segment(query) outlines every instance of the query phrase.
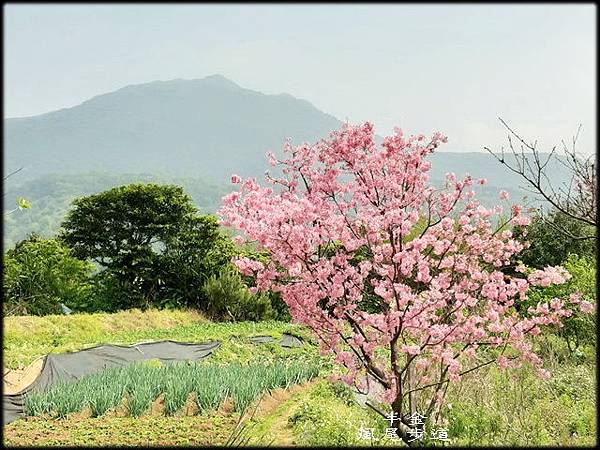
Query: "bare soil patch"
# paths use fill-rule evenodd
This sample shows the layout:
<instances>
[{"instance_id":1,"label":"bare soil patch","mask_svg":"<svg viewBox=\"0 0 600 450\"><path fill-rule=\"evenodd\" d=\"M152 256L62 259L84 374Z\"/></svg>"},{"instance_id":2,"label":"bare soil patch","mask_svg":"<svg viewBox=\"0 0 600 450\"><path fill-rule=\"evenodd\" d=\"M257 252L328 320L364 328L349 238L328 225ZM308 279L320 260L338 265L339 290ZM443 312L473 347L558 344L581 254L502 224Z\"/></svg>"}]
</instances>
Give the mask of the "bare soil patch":
<instances>
[{"instance_id":1,"label":"bare soil patch","mask_svg":"<svg viewBox=\"0 0 600 450\"><path fill-rule=\"evenodd\" d=\"M39 358L23 370L15 369L4 369L3 386L5 394L14 394L20 392L34 381L40 373L43 365L44 358Z\"/></svg>"}]
</instances>

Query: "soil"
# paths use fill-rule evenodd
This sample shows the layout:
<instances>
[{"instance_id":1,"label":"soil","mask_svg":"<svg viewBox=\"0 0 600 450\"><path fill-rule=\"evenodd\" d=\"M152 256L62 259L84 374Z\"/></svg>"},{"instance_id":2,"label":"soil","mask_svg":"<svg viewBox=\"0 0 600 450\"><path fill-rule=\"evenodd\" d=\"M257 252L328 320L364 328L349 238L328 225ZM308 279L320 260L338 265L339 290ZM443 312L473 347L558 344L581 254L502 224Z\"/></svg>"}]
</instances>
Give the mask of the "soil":
<instances>
[{"instance_id":1,"label":"soil","mask_svg":"<svg viewBox=\"0 0 600 450\"><path fill-rule=\"evenodd\" d=\"M23 370L15 369L5 369L3 379L3 389L5 394L14 394L19 392L31 384L37 377L40 373L43 365L44 358L42 357L35 361Z\"/></svg>"},{"instance_id":2,"label":"soil","mask_svg":"<svg viewBox=\"0 0 600 450\"><path fill-rule=\"evenodd\" d=\"M199 413L199 409L196 400L196 396L194 392L189 394L185 404L180 410L175 413L175 416L178 417L193 416Z\"/></svg>"},{"instance_id":3,"label":"soil","mask_svg":"<svg viewBox=\"0 0 600 450\"><path fill-rule=\"evenodd\" d=\"M151 406L147 415L155 417L164 415L165 405L165 394L163 393L159 395L159 397L153 402L152 402Z\"/></svg>"}]
</instances>

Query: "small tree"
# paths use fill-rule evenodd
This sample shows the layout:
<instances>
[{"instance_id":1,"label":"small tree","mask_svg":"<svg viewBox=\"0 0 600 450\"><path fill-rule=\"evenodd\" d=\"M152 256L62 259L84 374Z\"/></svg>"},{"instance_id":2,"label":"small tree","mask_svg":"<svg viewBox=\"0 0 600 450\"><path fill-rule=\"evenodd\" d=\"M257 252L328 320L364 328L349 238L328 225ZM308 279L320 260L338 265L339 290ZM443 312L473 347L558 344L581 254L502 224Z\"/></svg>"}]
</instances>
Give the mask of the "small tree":
<instances>
[{"instance_id":1,"label":"small tree","mask_svg":"<svg viewBox=\"0 0 600 450\"><path fill-rule=\"evenodd\" d=\"M60 302L77 310L85 309L92 294L92 276L93 266L90 261L79 260L73 256L71 250L56 239L43 239L36 235L30 235L28 238L19 242L5 254L3 271L4 315L21 314L41 315L61 313Z\"/></svg>"},{"instance_id":2,"label":"small tree","mask_svg":"<svg viewBox=\"0 0 600 450\"><path fill-rule=\"evenodd\" d=\"M271 155L271 164L282 168L283 178L266 177L272 187L260 187L252 178L245 181L234 175L231 182L241 184L241 190L227 195L220 211L224 225L242 230L245 237L272 255L268 263L241 258L235 262L243 273L255 275L258 289L279 291L289 308L293 320L308 325L318 337L324 354L331 354L348 370L342 380L363 390L371 381L383 387L378 399L388 407L371 406L387 417L404 441L411 444L417 431L407 417L418 410L428 419L441 403L448 382L459 380L463 374L495 362L503 368L532 363L543 377L547 374L526 336L538 334L543 325L558 323L569 313L562 298L532 308L530 317L522 317L513 306L526 298L529 285L562 284L569 276L561 267L548 267L525 276L521 267L512 277L502 271L525 245L514 239L509 225L527 225L521 206L514 204L498 227L493 227L494 219L501 217L502 207L483 208L473 197L471 176L458 181L453 174L447 174L445 189L438 190L428 184L429 163L425 158L447 139L437 132L428 142L423 135L405 137L399 129L376 147L371 123L360 126L347 126L316 145L284 146L289 158L279 162ZM496 348L496 356L483 351Z\"/></svg>"},{"instance_id":3,"label":"small tree","mask_svg":"<svg viewBox=\"0 0 600 450\"><path fill-rule=\"evenodd\" d=\"M123 303L118 307L142 307L149 304L160 305L198 304L202 301L200 297L203 279L229 261L231 244L220 232L218 224L214 218L199 215L189 196L179 186L151 184L131 184L118 187L93 195L76 199L62 226L62 238L79 257L93 259L116 279L130 300Z\"/></svg>"}]
</instances>

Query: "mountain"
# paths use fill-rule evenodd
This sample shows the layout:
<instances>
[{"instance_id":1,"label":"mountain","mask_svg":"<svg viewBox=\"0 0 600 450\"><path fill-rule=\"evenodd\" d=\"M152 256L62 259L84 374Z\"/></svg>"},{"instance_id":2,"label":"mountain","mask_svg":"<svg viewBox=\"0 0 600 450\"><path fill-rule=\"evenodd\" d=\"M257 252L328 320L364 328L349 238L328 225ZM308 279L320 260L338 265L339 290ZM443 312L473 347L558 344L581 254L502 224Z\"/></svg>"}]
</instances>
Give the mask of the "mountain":
<instances>
[{"instance_id":1,"label":"mountain","mask_svg":"<svg viewBox=\"0 0 600 450\"><path fill-rule=\"evenodd\" d=\"M114 92L95 97L77 106L33 117L5 119L5 170L25 166L27 170L21 176L30 178L49 173L80 173L94 170L114 173L153 172L159 171L168 175L199 176L210 181L225 182L233 172L246 176L264 173L266 163L265 152L279 150L287 136L296 141L314 141L340 126L341 122L332 116L322 112L309 103L287 94L267 95L241 87L219 74L202 79L161 81L125 87Z\"/></svg>"},{"instance_id":2,"label":"mountain","mask_svg":"<svg viewBox=\"0 0 600 450\"><path fill-rule=\"evenodd\" d=\"M295 144L305 141L314 142L341 126L341 122L333 116L320 111L308 102L287 94L269 95L246 89L218 74L203 79L160 81L125 87L114 92L97 96L77 106L37 116L4 119L4 159L5 175L20 167L26 168L5 182L5 210L14 209L14 199L22 195L32 202L32 208L5 216L4 244L11 244L33 230L50 235L55 232L74 198L98 192L116 185L139 181L175 183L183 186L203 212L214 213L223 195L232 189L229 179L231 174L261 177L267 168L266 151L279 153L286 138L290 137ZM517 188L523 184L521 178L507 169L486 153L453 153L441 151L430 156L432 182L439 184L447 171L461 177L466 173L488 179L489 185L477 188L479 198L487 205L496 203L499 190L506 189L514 200L519 200L525 193ZM567 172L559 163L548 167L548 174L555 183L566 180Z\"/></svg>"},{"instance_id":3,"label":"mountain","mask_svg":"<svg viewBox=\"0 0 600 450\"><path fill-rule=\"evenodd\" d=\"M202 79L159 81L125 87L116 91L95 97L76 106L32 117L4 119L5 174L24 165L26 169L17 176L23 181L47 174L78 174L92 171L112 173L159 173L171 176L199 176L208 182L227 183L232 172L244 176L261 176L267 167L265 155L267 151L279 152L285 139L289 137L296 143L321 139L342 124L338 119L317 109L310 103L287 94L268 95L242 87L220 75L214 75ZM452 171L459 176L468 171L474 176L488 178L491 185L514 189L521 181L486 153L450 153L442 151L432 156L432 177L440 180L445 172ZM552 167L552 175L563 179L564 171L561 167Z\"/></svg>"}]
</instances>

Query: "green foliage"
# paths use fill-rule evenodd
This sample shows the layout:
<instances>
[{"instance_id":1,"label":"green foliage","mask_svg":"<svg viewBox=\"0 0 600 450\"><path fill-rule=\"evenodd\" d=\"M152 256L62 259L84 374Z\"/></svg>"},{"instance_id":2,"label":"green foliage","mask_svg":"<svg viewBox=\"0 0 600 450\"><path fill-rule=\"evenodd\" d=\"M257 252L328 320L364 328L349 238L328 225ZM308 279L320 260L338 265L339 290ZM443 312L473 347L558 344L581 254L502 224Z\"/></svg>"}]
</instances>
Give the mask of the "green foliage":
<instances>
[{"instance_id":1,"label":"green foliage","mask_svg":"<svg viewBox=\"0 0 600 450\"><path fill-rule=\"evenodd\" d=\"M234 246L222 233L215 218L210 216L200 216L183 189L177 186L152 184L132 184L113 188L104 192L75 200L63 224L62 237L78 257L94 259L107 273L98 280L100 297L107 302L101 308L108 311L136 307L162 306L173 307L187 305L203 306L202 285L205 279L229 261Z\"/></svg>"},{"instance_id":2,"label":"green foliage","mask_svg":"<svg viewBox=\"0 0 600 450\"><path fill-rule=\"evenodd\" d=\"M100 416L110 409L117 407L125 395L130 416L138 417L144 414L161 393L165 393L165 415L173 415L184 406L191 392L195 392L198 406L201 412L216 408L228 396L233 398L235 412L244 412L263 392L277 388L285 388L311 379L318 375L318 366L299 362L284 362L278 361L267 364L244 365L236 363L217 366L203 363L183 362L160 366L139 363L122 367L107 369L97 374L89 375L73 382L60 382L47 389L28 393L25 398L25 410L27 415L49 414L53 417L64 418L67 414L80 411L87 407L91 407L93 416Z\"/></svg>"},{"instance_id":3,"label":"green foliage","mask_svg":"<svg viewBox=\"0 0 600 450\"><path fill-rule=\"evenodd\" d=\"M182 305L196 306L204 310L206 306L203 285L208 278L217 273L230 262L234 252L234 247L232 242L220 229L217 219L213 216L202 216L194 218L182 226L178 234L166 246L160 258L160 268L164 284L160 306L176 307Z\"/></svg>"},{"instance_id":4,"label":"green foliage","mask_svg":"<svg viewBox=\"0 0 600 450\"><path fill-rule=\"evenodd\" d=\"M558 211L553 211L546 219L536 216L527 228L527 233L525 239L531 245L516 256L528 267L543 268L549 265L553 266L562 264L567 258L570 253L582 256L595 257L595 239L579 240L571 238L560 229L563 229L575 236L587 235L594 232L593 228L573 219ZM522 228L516 227L516 234L521 234Z\"/></svg>"},{"instance_id":5,"label":"green foliage","mask_svg":"<svg viewBox=\"0 0 600 450\"><path fill-rule=\"evenodd\" d=\"M17 200L17 207L20 209L29 209L31 206L31 204L27 199L23 197L19 197Z\"/></svg>"},{"instance_id":6,"label":"green foliage","mask_svg":"<svg viewBox=\"0 0 600 450\"><path fill-rule=\"evenodd\" d=\"M4 314L29 314L34 315L55 314L61 312L59 304L63 303L72 309L77 309L88 302L92 294L92 286L91 277L93 269L91 262L78 259L74 257L71 250L56 239L43 239L36 235L32 235L6 252L4 260L4 278L3 283L4 305Z\"/></svg>"},{"instance_id":7,"label":"green foliage","mask_svg":"<svg viewBox=\"0 0 600 450\"><path fill-rule=\"evenodd\" d=\"M531 289L528 294L529 298L525 305L534 306L539 302L548 302L555 298L568 300L570 293L580 292L583 299L596 304L596 261L594 257L571 255L562 264L572 277L566 283L545 288L537 287ZM563 320L563 327L557 329L557 334L566 340L570 351L575 352L582 343L590 344L595 342L596 332L595 314L582 314L577 307L571 308L573 314Z\"/></svg>"},{"instance_id":8,"label":"green foliage","mask_svg":"<svg viewBox=\"0 0 600 450\"><path fill-rule=\"evenodd\" d=\"M446 404L442 413L452 445L465 446L481 445L488 446L558 446L591 445L595 442L595 381L593 365L572 366L567 363L552 370L552 377L547 380L540 380L529 367L515 371L502 371L495 368L475 374L449 389Z\"/></svg>"},{"instance_id":9,"label":"green foliage","mask_svg":"<svg viewBox=\"0 0 600 450\"><path fill-rule=\"evenodd\" d=\"M120 281L114 274L107 270L103 270L95 274L93 278L94 294L86 306L85 312L116 312L121 310L144 307L148 306L142 292L134 290L133 291L124 289Z\"/></svg>"},{"instance_id":10,"label":"green foliage","mask_svg":"<svg viewBox=\"0 0 600 450\"><path fill-rule=\"evenodd\" d=\"M203 289L207 299L208 312L215 317L237 321L244 320L249 320L256 321L274 319L276 316L276 312L273 308L268 294L261 293L253 294L248 290L236 268L231 266L226 266L217 276L213 275L205 282Z\"/></svg>"},{"instance_id":11,"label":"green foliage","mask_svg":"<svg viewBox=\"0 0 600 450\"><path fill-rule=\"evenodd\" d=\"M143 259L153 254L152 245L157 244L164 245L176 235L182 225L192 218L195 210L188 196L184 194L182 188L174 186L151 184L131 184L110 189L101 193L76 199L62 226L62 238L73 250L77 256L91 258L117 273L121 272L124 278L132 278L128 266L141 265Z\"/></svg>"},{"instance_id":12,"label":"green foliage","mask_svg":"<svg viewBox=\"0 0 600 450\"><path fill-rule=\"evenodd\" d=\"M356 403L348 402L345 392L339 397L339 388L329 382L323 381L316 386L288 419L289 423L302 444L308 446L348 446L371 445L377 443L359 439L359 430L361 426L365 428L378 428L378 422L385 423L380 417L375 417L370 410L363 410Z\"/></svg>"}]
</instances>

